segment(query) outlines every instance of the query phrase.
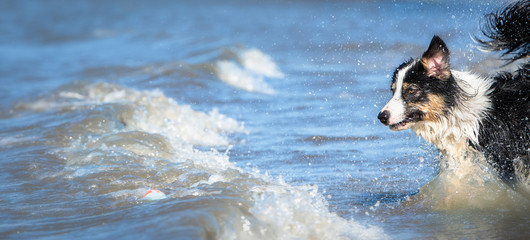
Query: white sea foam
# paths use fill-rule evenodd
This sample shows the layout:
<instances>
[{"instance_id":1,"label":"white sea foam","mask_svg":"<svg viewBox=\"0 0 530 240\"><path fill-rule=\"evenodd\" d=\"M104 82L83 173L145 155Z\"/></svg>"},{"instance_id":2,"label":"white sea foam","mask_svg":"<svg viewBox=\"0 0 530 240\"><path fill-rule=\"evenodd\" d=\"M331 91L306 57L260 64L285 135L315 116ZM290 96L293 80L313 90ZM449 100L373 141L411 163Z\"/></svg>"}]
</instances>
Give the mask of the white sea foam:
<instances>
[{"instance_id":1,"label":"white sea foam","mask_svg":"<svg viewBox=\"0 0 530 240\"><path fill-rule=\"evenodd\" d=\"M278 239L339 239L388 239L381 228L370 226L364 226L353 220L346 220L328 210L328 204L323 195L319 193L317 186L304 186L294 187L284 184L279 185L259 186L252 188L255 200L254 206L249 211L266 224L270 229L275 231L274 234ZM263 229L264 232L269 229Z\"/></svg>"},{"instance_id":2,"label":"white sea foam","mask_svg":"<svg viewBox=\"0 0 530 240\"><path fill-rule=\"evenodd\" d=\"M60 111L91 107L106 104L119 104L130 107L133 113L121 115L119 120L126 126L125 131L140 131L150 133L164 133L174 143L183 141L189 144L199 146L226 146L230 143L224 133L245 132L243 125L235 120L222 114L215 108L207 113L195 111L188 105L180 105L172 99L165 96L160 90L140 91L129 89L106 83L97 83L84 86L75 92L70 90L60 91L55 95L35 101L34 103L24 104L25 108L40 111L51 110L55 109Z\"/></svg>"},{"instance_id":3,"label":"white sea foam","mask_svg":"<svg viewBox=\"0 0 530 240\"><path fill-rule=\"evenodd\" d=\"M217 74L219 78L226 83L237 88L247 91L252 92L256 92L268 94L274 94L275 92L264 80L263 76L243 68L233 62L224 60L217 62Z\"/></svg>"},{"instance_id":4,"label":"white sea foam","mask_svg":"<svg viewBox=\"0 0 530 240\"><path fill-rule=\"evenodd\" d=\"M247 69L255 73L258 73L268 77L275 78L283 78L284 74L281 72L276 64L269 55L266 54L255 48L253 48L241 52L239 55L241 59L242 65Z\"/></svg>"},{"instance_id":5,"label":"white sea foam","mask_svg":"<svg viewBox=\"0 0 530 240\"><path fill-rule=\"evenodd\" d=\"M239 62L228 60L220 60L216 62L216 71L217 77L226 83L232 86L246 91L263 93L268 94L274 94L275 90L266 83L265 77L272 78L283 78L284 74L280 71L278 67L274 62L271 57L262 52L257 49L249 49L237 53L237 59Z\"/></svg>"}]
</instances>

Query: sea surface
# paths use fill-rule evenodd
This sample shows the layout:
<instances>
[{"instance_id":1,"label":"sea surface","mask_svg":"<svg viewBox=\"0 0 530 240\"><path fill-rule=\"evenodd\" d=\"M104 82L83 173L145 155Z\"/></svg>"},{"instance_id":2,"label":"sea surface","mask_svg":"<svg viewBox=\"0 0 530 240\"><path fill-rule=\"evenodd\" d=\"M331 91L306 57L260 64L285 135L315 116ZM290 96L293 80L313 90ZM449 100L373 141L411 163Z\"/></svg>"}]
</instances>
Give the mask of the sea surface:
<instances>
[{"instance_id":1,"label":"sea surface","mask_svg":"<svg viewBox=\"0 0 530 240\"><path fill-rule=\"evenodd\" d=\"M530 235L530 194L507 186L486 174L487 166L461 174L440 173L439 156L435 148L408 131L394 133L377 121L377 113L390 97L390 78L396 66L412 57L419 57L435 34L442 37L450 48L452 67L485 75L496 71L498 55L481 52L471 37L480 35L479 26L483 15L494 11L507 1L302 1L257 1L253 0L207 1L63 1L3 0L0 4L0 239L527 239ZM157 195L146 194L155 189L161 192Z\"/></svg>"}]
</instances>

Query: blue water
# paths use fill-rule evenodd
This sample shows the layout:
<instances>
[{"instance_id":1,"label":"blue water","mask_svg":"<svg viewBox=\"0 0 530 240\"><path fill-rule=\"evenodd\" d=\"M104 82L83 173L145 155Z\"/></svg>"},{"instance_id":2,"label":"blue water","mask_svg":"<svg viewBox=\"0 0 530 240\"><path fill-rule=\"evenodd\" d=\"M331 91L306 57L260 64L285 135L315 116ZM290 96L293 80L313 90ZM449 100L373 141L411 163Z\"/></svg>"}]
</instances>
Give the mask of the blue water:
<instances>
[{"instance_id":1,"label":"blue water","mask_svg":"<svg viewBox=\"0 0 530 240\"><path fill-rule=\"evenodd\" d=\"M390 96L389 83L392 72L400 63L423 52L434 34L440 35L450 47L453 67L485 74L497 56L478 51L470 36L479 34L480 18L504 4L498 1L234 1L1 1L0 6L0 163L3 172L0 176L0 236L4 239L392 239L468 238L476 239L521 239L530 235L529 197L503 188L507 201L483 202L484 193L469 192L460 202L441 205L435 189L446 187L446 182L438 180L438 154L433 147L419 139L411 132L392 132L377 122L376 114ZM167 196L164 200L148 200L142 197L150 189L159 189ZM433 197L418 197L419 189L431 182L423 192L434 192Z\"/></svg>"}]
</instances>

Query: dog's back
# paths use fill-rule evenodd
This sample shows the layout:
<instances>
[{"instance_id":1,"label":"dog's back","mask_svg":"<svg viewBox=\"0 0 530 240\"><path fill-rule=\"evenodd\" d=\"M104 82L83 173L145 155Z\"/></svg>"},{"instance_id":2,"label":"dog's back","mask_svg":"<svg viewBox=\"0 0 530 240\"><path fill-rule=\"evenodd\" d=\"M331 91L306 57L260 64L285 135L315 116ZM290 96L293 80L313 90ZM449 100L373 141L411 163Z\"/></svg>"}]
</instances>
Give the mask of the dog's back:
<instances>
[{"instance_id":1,"label":"dog's back","mask_svg":"<svg viewBox=\"0 0 530 240\"><path fill-rule=\"evenodd\" d=\"M482 122L479 134L479 146L474 146L484 153L486 157L499 171L502 177L508 181L514 181L516 176L522 176L527 177L530 166L530 62L524 58L529 58L530 50L530 1L519 1L496 13L487 15L482 30L488 40L478 40L486 50L501 51L506 58L507 64L522 60L521 67L514 73L503 72L495 76L490 97L492 105L490 113Z\"/></svg>"}]
</instances>

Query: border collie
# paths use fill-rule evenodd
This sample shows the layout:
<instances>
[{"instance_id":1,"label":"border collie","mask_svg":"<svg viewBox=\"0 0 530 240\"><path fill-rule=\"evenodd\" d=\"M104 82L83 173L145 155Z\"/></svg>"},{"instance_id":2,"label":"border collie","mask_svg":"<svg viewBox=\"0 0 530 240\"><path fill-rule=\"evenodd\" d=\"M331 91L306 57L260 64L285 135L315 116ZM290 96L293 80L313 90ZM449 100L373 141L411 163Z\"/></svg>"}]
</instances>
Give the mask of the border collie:
<instances>
[{"instance_id":1,"label":"border collie","mask_svg":"<svg viewBox=\"0 0 530 240\"><path fill-rule=\"evenodd\" d=\"M529 181L530 157L530 61L526 60L530 55L530 1L524 0L509 5L500 11L485 16L482 32L487 40L474 39L486 50L502 52L508 65L518 60L519 69L513 72L503 72L491 77L482 77L471 73L452 70L449 63L449 49L440 37L434 36L428 48L419 59L412 59L404 63L395 70L391 83L392 97L379 113L378 119L392 130L399 131L411 128L419 136L434 144L448 163L461 161L466 158L480 156L495 168L502 179L511 184L516 180Z\"/></svg>"}]
</instances>

